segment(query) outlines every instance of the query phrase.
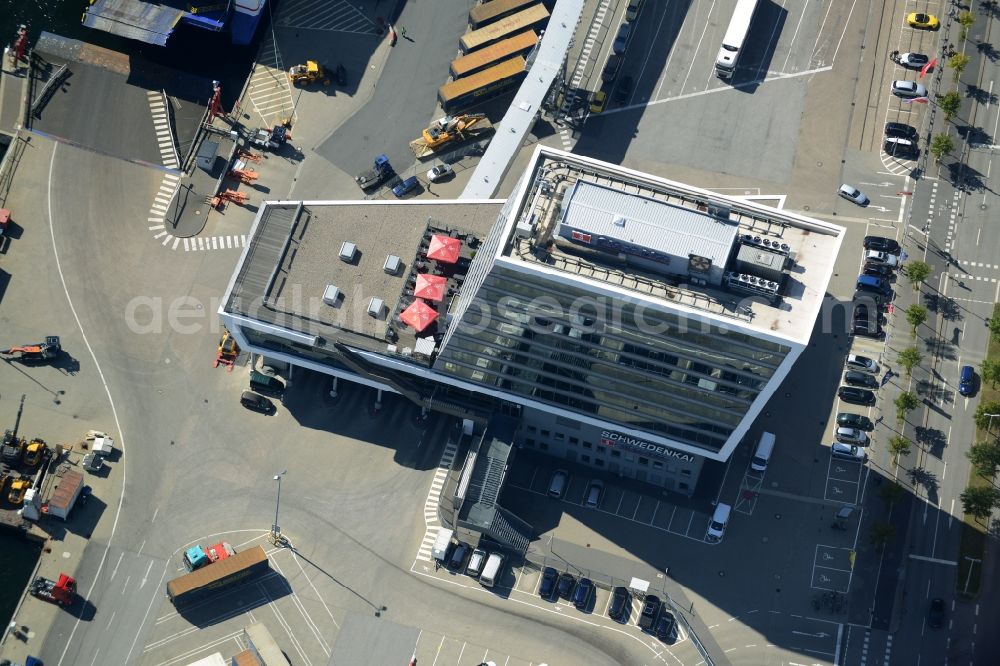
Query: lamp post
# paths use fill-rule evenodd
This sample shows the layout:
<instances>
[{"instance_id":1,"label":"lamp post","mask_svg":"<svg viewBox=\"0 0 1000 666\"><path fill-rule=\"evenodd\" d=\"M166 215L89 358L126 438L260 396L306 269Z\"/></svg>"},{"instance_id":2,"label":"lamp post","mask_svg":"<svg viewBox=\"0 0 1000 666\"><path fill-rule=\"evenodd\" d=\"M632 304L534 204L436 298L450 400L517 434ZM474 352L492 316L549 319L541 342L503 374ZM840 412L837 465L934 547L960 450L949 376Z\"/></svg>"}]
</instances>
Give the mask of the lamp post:
<instances>
[{"instance_id":1,"label":"lamp post","mask_svg":"<svg viewBox=\"0 0 1000 666\"><path fill-rule=\"evenodd\" d=\"M283 470L272 478L277 482L277 494L274 520L269 537L269 540L276 545L280 545L284 540L281 534L278 519L280 504L281 478L287 473L287 470Z\"/></svg>"}]
</instances>

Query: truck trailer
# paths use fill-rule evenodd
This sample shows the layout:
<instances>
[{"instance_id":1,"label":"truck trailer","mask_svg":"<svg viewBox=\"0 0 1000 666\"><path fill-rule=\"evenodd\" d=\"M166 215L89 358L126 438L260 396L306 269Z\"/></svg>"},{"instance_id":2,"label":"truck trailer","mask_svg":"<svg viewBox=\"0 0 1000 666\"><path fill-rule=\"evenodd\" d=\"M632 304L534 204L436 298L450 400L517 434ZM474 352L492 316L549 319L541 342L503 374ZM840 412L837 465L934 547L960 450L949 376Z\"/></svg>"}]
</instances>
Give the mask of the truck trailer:
<instances>
[{"instance_id":1,"label":"truck trailer","mask_svg":"<svg viewBox=\"0 0 1000 666\"><path fill-rule=\"evenodd\" d=\"M269 569L269 562L263 547L259 546L240 552L181 576L167 583L167 595L176 606L208 595L217 590L224 588Z\"/></svg>"}]
</instances>

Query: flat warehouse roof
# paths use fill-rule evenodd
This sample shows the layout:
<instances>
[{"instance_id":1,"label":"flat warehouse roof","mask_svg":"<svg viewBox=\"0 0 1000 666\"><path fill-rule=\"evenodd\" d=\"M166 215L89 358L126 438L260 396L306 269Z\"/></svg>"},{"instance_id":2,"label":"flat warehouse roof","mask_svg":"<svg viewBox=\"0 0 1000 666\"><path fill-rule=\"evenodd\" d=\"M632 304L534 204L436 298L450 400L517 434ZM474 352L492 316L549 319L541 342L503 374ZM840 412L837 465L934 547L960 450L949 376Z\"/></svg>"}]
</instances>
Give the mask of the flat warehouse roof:
<instances>
[{"instance_id":1,"label":"flat warehouse roof","mask_svg":"<svg viewBox=\"0 0 1000 666\"><path fill-rule=\"evenodd\" d=\"M450 229L483 237L498 217L502 201L453 201L441 203L430 201L302 202L298 217L290 222L286 216L268 215L269 203L260 212L226 309L314 336L326 328L334 328L378 341L384 351L386 331L401 299L414 300L408 278L417 273L432 273L437 265L418 256L429 225L445 236ZM368 315L368 308L372 298L381 299L385 310L380 318ZM344 243L354 243L357 256L348 263L339 256ZM341 292L335 306L323 301L324 293L331 284ZM391 254L400 259L400 270L394 274L385 272L385 262ZM468 244L463 241L464 253L471 254ZM277 212L290 209L283 202ZM402 339L400 344L413 344Z\"/></svg>"}]
</instances>

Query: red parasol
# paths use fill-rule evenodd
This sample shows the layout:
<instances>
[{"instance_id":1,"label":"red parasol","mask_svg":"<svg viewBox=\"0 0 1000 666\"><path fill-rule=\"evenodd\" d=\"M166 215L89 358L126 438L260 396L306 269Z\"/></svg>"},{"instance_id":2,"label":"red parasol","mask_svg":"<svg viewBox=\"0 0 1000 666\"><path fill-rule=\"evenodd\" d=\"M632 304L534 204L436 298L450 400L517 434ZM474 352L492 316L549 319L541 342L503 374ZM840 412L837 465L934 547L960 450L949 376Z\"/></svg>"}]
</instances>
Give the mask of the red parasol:
<instances>
[{"instance_id":1,"label":"red parasol","mask_svg":"<svg viewBox=\"0 0 1000 666\"><path fill-rule=\"evenodd\" d=\"M460 240L446 236L437 235L433 235L430 241L427 256L430 259L446 263L452 264L456 263L460 254L462 244Z\"/></svg>"},{"instance_id":2,"label":"red parasol","mask_svg":"<svg viewBox=\"0 0 1000 666\"><path fill-rule=\"evenodd\" d=\"M400 318L403 322L411 327L417 332L421 332L431 324L438 316L437 312L423 301L418 299L405 310L401 313Z\"/></svg>"},{"instance_id":3,"label":"red parasol","mask_svg":"<svg viewBox=\"0 0 1000 666\"><path fill-rule=\"evenodd\" d=\"M416 297L423 298L433 301L442 301L446 290L447 279L442 276L423 274L417 274L414 294Z\"/></svg>"}]
</instances>

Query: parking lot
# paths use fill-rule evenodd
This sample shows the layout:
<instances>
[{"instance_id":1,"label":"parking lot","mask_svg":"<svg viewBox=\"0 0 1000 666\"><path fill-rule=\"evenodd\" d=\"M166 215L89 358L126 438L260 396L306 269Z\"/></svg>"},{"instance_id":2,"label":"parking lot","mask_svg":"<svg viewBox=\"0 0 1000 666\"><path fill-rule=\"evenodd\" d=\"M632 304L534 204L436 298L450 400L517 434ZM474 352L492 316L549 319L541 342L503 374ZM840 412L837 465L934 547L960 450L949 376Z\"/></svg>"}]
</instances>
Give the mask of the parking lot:
<instances>
[{"instance_id":1,"label":"parking lot","mask_svg":"<svg viewBox=\"0 0 1000 666\"><path fill-rule=\"evenodd\" d=\"M628 522L704 543L710 515L706 513L672 503L663 498L655 497L605 481L604 489L597 507L591 510L615 517ZM561 499L551 498L547 493L552 473L561 463L554 460L550 465L532 464L517 465L511 470L506 487L546 497L550 501L582 507L591 477L584 472L570 474L569 482Z\"/></svg>"}]
</instances>

